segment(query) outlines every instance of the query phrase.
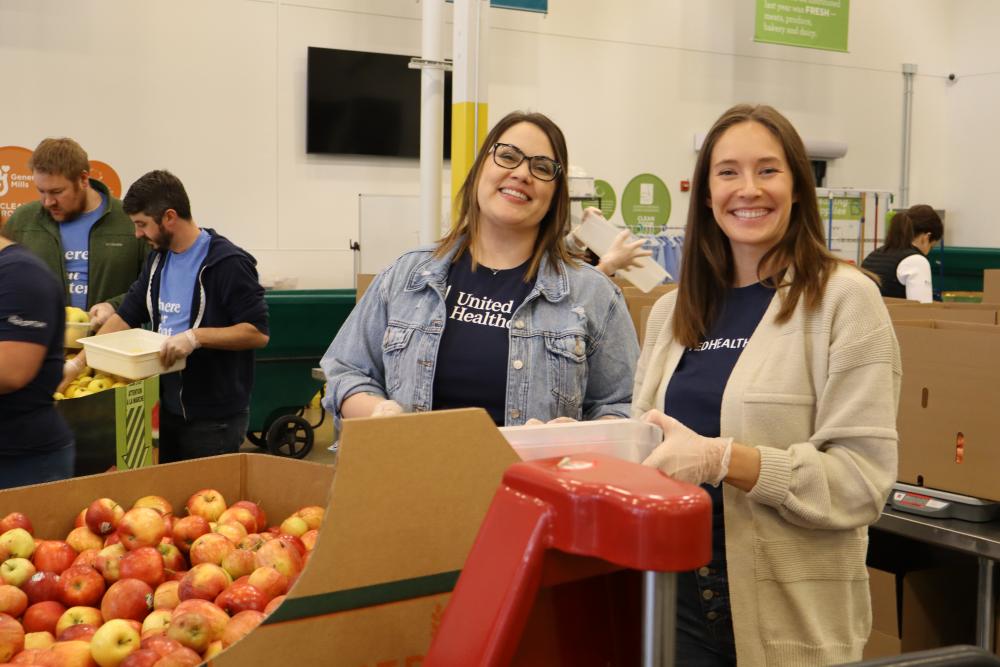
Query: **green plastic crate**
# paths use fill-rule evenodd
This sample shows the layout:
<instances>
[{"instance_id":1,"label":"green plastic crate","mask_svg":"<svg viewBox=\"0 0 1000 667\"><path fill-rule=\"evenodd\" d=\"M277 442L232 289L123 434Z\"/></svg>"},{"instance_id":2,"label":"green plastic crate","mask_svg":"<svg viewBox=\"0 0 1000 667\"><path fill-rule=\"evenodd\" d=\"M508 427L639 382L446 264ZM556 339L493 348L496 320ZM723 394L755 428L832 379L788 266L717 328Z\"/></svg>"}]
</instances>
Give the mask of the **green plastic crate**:
<instances>
[{"instance_id":1,"label":"green plastic crate","mask_svg":"<svg viewBox=\"0 0 1000 667\"><path fill-rule=\"evenodd\" d=\"M928 257L931 264L934 290L942 292L949 291L979 292L983 290L983 270L1000 268L1000 248L954 247L937 247L932 249Z\"/></svg>"}]
</instances>

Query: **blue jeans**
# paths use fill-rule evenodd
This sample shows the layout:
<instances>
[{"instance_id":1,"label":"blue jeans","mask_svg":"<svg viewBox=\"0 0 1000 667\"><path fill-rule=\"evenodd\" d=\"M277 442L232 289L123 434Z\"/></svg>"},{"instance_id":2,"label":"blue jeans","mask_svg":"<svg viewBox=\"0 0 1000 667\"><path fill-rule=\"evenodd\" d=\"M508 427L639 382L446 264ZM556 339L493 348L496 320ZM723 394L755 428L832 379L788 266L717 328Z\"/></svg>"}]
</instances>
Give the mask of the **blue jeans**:
<instances>
[{"instance_id":1,"label":"blue jeans","mask_svg":"<svg viewBox=\"0 0 1000 667\"><path fill-rule=\"evenodd\" d=\"M161 403L159 438L159 463L166 463L224 454L237 453L245 438L249 414L248 409L221 419L187 420L164 409Z\"/></svg>"},{"instance_id":2,"label":"blue jeans","mask_svg":"<svg viewBox=\"0 0 1000 667\"><path fill-rule=\"evenodd\" d=\"M53 451L34 454L22 454L10 456L0 456L0 489L36 484L67 479L73 476L75 453L75 444L72 440L69 444Z\"/></svg>"},{"instance_id":3,"label":"blue jeans","mask_svg":"<svg viewBox=\"0 0 1000 667\"><path fill-rule=\"evenodd\" d=\"M736 657L726 565L724 524L722 512L721 490L706 487L713 499L713 536L712 559L708 565L695 571L680 573L677 578L678 589L677 596L676 667L736 667Z\"/></svg>"}]
</instances>

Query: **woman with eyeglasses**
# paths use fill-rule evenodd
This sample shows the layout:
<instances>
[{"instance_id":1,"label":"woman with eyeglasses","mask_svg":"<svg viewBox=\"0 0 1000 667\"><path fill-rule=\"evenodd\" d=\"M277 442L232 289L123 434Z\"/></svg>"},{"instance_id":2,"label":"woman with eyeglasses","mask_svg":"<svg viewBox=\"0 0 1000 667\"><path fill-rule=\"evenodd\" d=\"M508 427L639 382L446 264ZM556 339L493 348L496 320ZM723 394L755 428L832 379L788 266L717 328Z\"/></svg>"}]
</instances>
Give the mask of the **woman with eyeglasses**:
<instances>
[{"instance_id":1,"label":"woman with eyeglasses","mask_svg":"<svg viewBox=\"0 0 1000 667\"><path fill-rule=\"evenodd\" d=\"M901 298L927 303L933 301L931 267L927 257L931 249L943 236L943 223L934 209L927 204L918 204L895 214L891 221L885 243L867 256L861 266L879 277L880 290L883 296Z\"/></svg>"},{"instance_id":2,"label":"woman with eyeglasses","mask_svg":"<svg viewBox=\"0 0 1000 667\"><path fill-rule=\"evenodd\" d=\"M572 258L565 243L569 218L566 142L561 131L549 118L539 113L511 112L490 131L459 193L460 216L450 232L435 245L406 253L376 277L320 361L329 385L323 405L340 419L473 406L486 409L497 425L521 425L531 418L547 421L561 417L590 420L605 417L627 417L631 400L631 381L638 355L637 339L620 290L599 271Z\"/></svg>"},{"instance_id":3,"label":"woman with eyeglasses","mask_svg":"<svg viewBox=\"0 0 1000 667\"><path fill-rule=\"evenodd\" d=\"M736 665L805 666L858 661L872 625L866 561L868 526L878 519L896 475L897 449L896 410L900 387L900 357L892 325L878 290L863 272L831 255L825 245L813 176L802 140L790 122L772 107L741 105L726 111L708 132L695 165L678 290L662 297L651 310L634 390L633 414L662 427L663 441L646 461L673 478L704 486L714 501L712 561L678 577L676 642L678 666Z\"/></svg>"}]
</instances>

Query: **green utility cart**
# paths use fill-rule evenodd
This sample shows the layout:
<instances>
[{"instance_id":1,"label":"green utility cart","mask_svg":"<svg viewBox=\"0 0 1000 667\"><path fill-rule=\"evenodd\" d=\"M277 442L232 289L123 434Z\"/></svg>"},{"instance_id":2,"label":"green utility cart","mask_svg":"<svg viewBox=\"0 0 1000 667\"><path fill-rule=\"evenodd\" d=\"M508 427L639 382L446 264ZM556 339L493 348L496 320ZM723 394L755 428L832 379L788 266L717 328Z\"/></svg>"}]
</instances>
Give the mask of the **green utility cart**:
<instances>
[{"instance_id":1,"label":"green utility cart","mask_svg":"<svg viewBox=\"0 0 1000 667\"><path fill-rule=\"evenodd\" d=\"M324 290L266 291L265 300L269 309L270 340L266 347L257 351L254 386L252 392L247 436L250 441L274 454L302 459L312 448L315 429L322 423L323 417L315 424L310 424L303 416L304 407L322 386L323 382L313 379L311 373L355 305L355 289L332 289Z\"/></svg>"}]
</instances>

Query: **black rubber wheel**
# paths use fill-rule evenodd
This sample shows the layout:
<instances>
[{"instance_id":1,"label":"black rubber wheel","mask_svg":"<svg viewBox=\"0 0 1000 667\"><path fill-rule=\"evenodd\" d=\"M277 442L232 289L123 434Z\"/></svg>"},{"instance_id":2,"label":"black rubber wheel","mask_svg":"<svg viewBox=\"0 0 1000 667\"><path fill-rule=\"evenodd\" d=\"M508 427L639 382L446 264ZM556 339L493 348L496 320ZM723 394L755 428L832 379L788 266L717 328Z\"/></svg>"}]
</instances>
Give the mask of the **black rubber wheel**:
<instances>
[{"instance_id":1,"label":"black rubber wheel","mask_svg":"<svg viewBox=\"0 0 1000 667\"><path fill-rule=\"evenodd\" d=\"M284 415L273 422L267 431L266 440L268 449L271 454L299 459L305 458L311 450L314 440L314 432L312 427L306 419L296 415Z\"/></svg>"},{"instance_id":2,"label":"black rubber wheel","mask_svg":"<svg viewBox=\"0 0 1000 667\"><path fill-rule=\"evenodd\" d=\"M259 432L247 431L246 436L247 440L257 447L267 449L268 446L265 438L263 433Z\"/></svg>"}]
</instances>

